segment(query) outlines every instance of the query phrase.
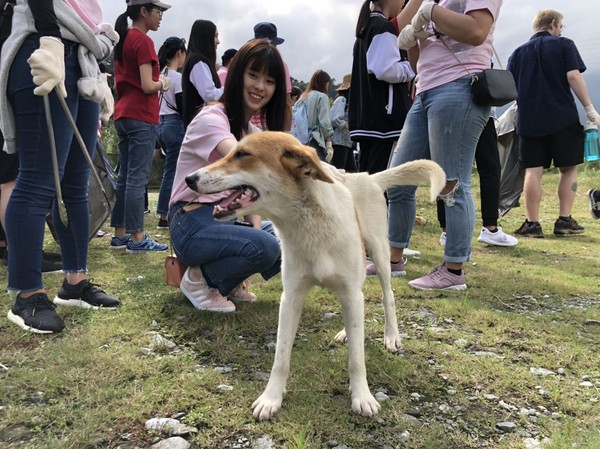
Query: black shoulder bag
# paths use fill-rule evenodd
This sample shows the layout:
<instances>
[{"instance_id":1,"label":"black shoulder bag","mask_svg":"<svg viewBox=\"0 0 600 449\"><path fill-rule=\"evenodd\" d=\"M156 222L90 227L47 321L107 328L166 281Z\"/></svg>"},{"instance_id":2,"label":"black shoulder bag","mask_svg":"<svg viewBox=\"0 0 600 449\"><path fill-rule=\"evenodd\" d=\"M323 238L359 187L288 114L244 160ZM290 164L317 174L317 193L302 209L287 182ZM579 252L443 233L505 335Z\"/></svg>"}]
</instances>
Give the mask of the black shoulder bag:
<instances>
[{"instance_id":1,"label":"black shoulder bag","mask_svg":"<svg viewBox=\"0 0 600 449\"><path fill-rule=\"evenodd\" d=\"M0 0L0 48L11 33L12 23L13 9L15 5L15 0Z\"/></svg>"}]
</instances>

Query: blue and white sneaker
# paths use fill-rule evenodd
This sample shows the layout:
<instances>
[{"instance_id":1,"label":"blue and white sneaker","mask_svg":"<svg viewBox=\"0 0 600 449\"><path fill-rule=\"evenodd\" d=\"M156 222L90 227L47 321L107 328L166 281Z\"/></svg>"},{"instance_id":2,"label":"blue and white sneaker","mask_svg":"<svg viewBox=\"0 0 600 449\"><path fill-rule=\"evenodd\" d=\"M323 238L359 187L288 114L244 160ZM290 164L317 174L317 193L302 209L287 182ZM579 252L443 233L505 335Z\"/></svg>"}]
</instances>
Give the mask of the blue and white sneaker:
<instances>
[{"instance_id":1,"label":"blue and white sneaker","mask_svg":"<svg viewBox=\"0 0 600 449\"><path fill-rule=\"evenodd\" d=\"M126 252L129 253L141 253L145 252L166 251L168 247L167 245L159 243L153 240L146 234L140 242L134 242L131 238L128 242Z\"/></svg>"},{"instance_id":2,"label":"blue and white sneaker","mask_svg":"<svg viewBox=\"0 0 600 449\"><path fill-rule=\"evenodd\" d=\"M127 248L127 245L131 238L130 234L128 234L123 237L120 237L114 236L111 238L110 247L112 249L118 250Z\"/></svg>"}]
</instances>

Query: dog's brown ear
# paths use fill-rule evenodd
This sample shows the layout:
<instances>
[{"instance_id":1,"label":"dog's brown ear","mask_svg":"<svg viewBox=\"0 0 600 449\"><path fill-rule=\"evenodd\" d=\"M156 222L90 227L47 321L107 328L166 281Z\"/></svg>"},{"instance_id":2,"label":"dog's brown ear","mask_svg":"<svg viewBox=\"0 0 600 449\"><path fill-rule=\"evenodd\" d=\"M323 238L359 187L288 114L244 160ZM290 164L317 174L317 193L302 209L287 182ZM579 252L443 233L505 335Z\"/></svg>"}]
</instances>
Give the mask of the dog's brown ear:
<instances>
[{"instance_id":1,"label":"dog's brown ear","mask_svg":"<svg viewBox=\"0 0 600 449\"><path fill-rule=\"evenodd\" d=\"M289 148L284 151L281 158L282 166L298 180L311 178L325 182L333 183L333 179L323 169L314 149L306 146L298 146L293 148Z\"/></svg>"}]
</instances>

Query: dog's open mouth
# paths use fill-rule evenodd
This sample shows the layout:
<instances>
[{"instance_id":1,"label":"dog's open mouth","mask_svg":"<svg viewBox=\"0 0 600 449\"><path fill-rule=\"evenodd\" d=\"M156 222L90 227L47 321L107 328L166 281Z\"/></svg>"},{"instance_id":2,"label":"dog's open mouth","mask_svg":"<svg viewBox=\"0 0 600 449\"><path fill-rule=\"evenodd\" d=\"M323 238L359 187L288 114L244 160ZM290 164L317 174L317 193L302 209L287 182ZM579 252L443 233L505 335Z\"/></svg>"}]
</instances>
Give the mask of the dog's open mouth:
<instances>
[{"instance_id":1,"label":"dog's open mouth","mask_svg":"<svg viewBox=\"0 0 600 449\"><path fill-rule=\"evenodd\" d=\"M213 216L218 219L226 218L226 217L237 214L237 211L246 207L251 203L257 200L260 196L258 192L252 187L247 185L243 185L229 190L230 194L213 207Z\"/></svg>"}]
</instances>

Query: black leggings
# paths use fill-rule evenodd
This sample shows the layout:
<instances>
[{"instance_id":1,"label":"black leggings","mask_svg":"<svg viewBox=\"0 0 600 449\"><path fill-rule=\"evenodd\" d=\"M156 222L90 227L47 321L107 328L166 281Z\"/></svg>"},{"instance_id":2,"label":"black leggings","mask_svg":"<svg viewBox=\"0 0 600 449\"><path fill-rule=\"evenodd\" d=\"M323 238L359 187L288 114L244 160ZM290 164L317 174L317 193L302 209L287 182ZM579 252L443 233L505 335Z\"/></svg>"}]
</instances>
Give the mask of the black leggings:
<instances>
[{"instance_id":1,"label":"black leggings","mask_svg":"<svg viewBox=\"0 0 600 449\"><path fill-rule=\"evenodd\" d=\"M480 136L476 149L475 156L476 165L480 181L480 191L482 224L484 227L489 226L497 226L498 216L500 183L501 169L495 124L494 118L490 117ZM442 228L446 227L444 203L438 199L437 202L437 214L439 223Z\"/></svg>"}]
</instances>

